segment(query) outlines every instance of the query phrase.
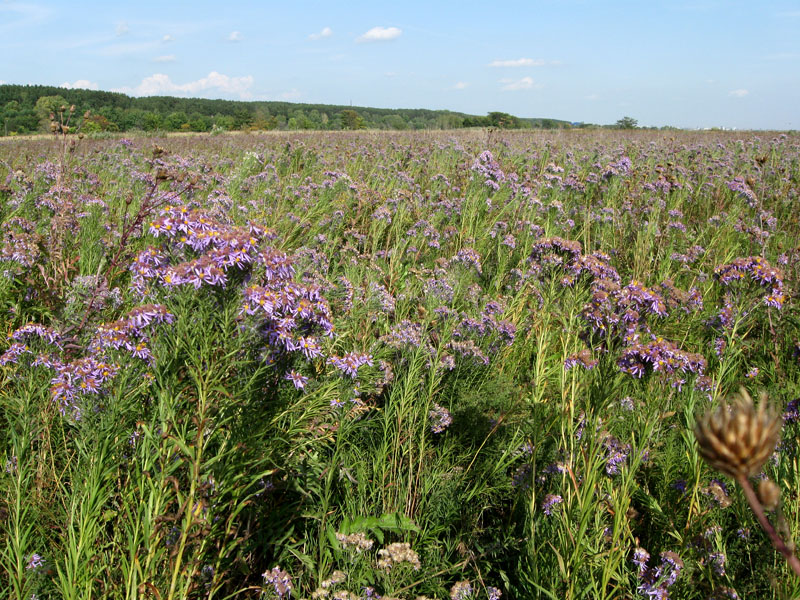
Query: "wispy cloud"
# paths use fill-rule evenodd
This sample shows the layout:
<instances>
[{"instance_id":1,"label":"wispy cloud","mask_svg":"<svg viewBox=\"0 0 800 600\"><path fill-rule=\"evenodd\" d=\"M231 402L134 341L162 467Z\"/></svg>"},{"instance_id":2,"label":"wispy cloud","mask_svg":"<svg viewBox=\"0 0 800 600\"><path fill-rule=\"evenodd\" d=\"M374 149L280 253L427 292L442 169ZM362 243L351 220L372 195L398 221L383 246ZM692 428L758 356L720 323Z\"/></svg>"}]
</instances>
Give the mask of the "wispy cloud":
<instances>
[{"instance_id":1,"label":"wispy cloud","mask_svg":"<svg viewBox=\"0 0 800 600\"><path fill-rule=\"evenodd\" d=\"M309 40L318 40L326 38L332 36L333 32L330 27L325 27L319 32L310 34L308 37Z\"/></svg>"},{"instance_id":2,"label":"wispy cloud","mask_svg":"<svg viewBox=\"0 0 800 600\"><path fill-rule=\"evenodd\" d=\"M128 23L123 21L116 24L115 31L115 35L119 37L119 36L123 36L129 33L130 29Z\"/></svg>"},{"instance_id":3,"label":"wispy cloud","mask_svg":"<svg viewBox=\"0 0 800 600\"><path fill-rule=\"evenodd\" d=\"M200 94L206 92L214 92L231 96L237 96L243 99L247 99L252 97L250 90L255 80L252 75L237 77L231 77L227 75L212 71L207 77L181 84L173 82L168 75L159 73L144 78L137 87L124 87L112 90L137 96L166 95L175 95Z\"/></svg>"},{"instance_id":4,"label":"wispy cloud","mask_svg":"<svg viewBox=\"0 0 800 600\"><path fill-rule=\"evenodd\" d=\"M62 83L59 87L67 89L78 89L99 90L99 86L98 83L83 79L79 79L72 83L66 82Z\"/></svg>"},{"instance_id":5,"label":"wispy cloud","mask_svg":"<svg viewBox=\"0 0 800 600\"><path fill-rule=\"evenodd\" d=\"M800 10L793 10L791 11L784 11L777 13L778 18L779 17L788 18L800 18Z\"/></svg>"},{"instance_id":6,"label":"wispy cloud","mask_svg":"<svg viewBox=\"0 0 800 600\"><path fill-rule=\"evenodd\" d=\"M452 86L452 89L458 90L462 90L467 88L469 84L467 82L459 81Z\"/></svg>"},{"instance_id":7,"label":"wispy cloud","mask_svg":"<svg viewBox=\"0 0 800 600\"><path fill-rule=\"evenodd\" d=\"M176 61L176 57L173 53L169 55L164 55L153 58L153 62L158 63L165 63L174 62Z\"/></svg>"},{"instance_id":8,"label":"wispy cloud","mask_svg":"<svg viewBox=\"0 0 800 600\"><path fill-rule=\"evenodd\" d=\"M740 89L733 90L729 92L729 96L740 98L742 98L748 95L749 94L749 90L740 88Z\"/></svg>"},{"instance_id":9,"label":"wispy cloud","mask_svg":"<svg viewBox=\"0 0 800 600\"><path fill-rule=\"evenodd\" d=\"M488 64L491 67L514 67L537 66L542 66L548 63L542 59L522 58L517 59L505 60L495 60Z\"/></svg>"},{"instance_id":10,"label":"wispy cloud","mask_svg":"<svg viewBox=\"0 0 800 600\"><path fill-rule=\"evenodd\" d=\"M502 91L516 91L530 89L534 88L534 80L530 77L524 77L518 80L506 79L501 79L500 83L504 84L501 88Z\"/></svg>"},{"instance_id":11,"label":"wispy cloud","mask_svg":"<svg viewBox=\"0 0 800 600\"><path fill-rule=\"evenodd\" d=\"M43 22L52 14L52 10L46 7L35 4L5 1L7 2L0 2L0 14L5 13L12 13L12 17L4 17L0 18L0 30L8 29L13 30L28 25L34 25Z\"/></svg>"},{"instance_id":12,"label":"wispy cloud","mask_svg":"<svg viewBox=\"0 0 800 600\"><path fill-rule=\"evenodd\" d=\"M173 36L169 34L165 34L162 38L162 42L164 43L168 43L174 41L174 37Z\"/></svg>"},{"instance_id":13,"label":"wispy cloud","mask_svg":"<svg viewBox=\"0 0 800 600\"><path fill-rule=\"evenodd\" d=\"M772 54L765 56L765 59L773 61L791 60L795 60L800 58L800 53L786 52L782 53L778 53Z\"/></svg>"},{"instance_id":14,"label":"wispy cloud","mask_svg":"<svg viewBox=\"0 0 800 600\"><path fill-rule=\"evenodd\" d=\"M402 34L402 30L396 27L384 27L379 26L374 27L358 37L356 41L361 43L365 42L386 41L392 40L397 38Z\"/></svg>"},{"instance_id":15,"label":"wispy cloud","mask_svg":"<svg viewBox=\"0 0 800 600\"><path fill-rule=\"evenodd\" d=\"M280 94L280 99L288 101L295 100L302 97L302 93L298 90L296 88L292 88L292 89L284 92Z\"/></svg>"},{"instance_id":16,"label":"wispy cloud","mask_svg":"<svg viewBox=\"0 0 800 600\"><path fill-rule=\"evenodd\" d=\"M239 31L233 31L228 35L227 40L231 42L239 42L243 40L243 36L241 32Z\"/></svg>"}]
</instances>

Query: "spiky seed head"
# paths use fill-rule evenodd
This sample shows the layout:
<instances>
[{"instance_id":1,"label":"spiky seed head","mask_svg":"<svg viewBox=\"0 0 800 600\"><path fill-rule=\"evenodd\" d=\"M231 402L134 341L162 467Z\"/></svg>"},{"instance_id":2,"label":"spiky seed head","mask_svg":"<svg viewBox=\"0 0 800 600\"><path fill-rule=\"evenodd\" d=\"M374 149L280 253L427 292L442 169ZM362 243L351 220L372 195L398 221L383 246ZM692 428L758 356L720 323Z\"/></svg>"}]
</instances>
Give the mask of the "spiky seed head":
<instances>
[{"instance_id":1,"label":"spiky seed head","mask_svg":"<svg viewBox=\"0 0 800 600\"><path fill-rule=\"evenodd\" d=\"M721 472L735 479L751 477L758 473L773 451L780 435L782 424L781 416L767 406L766 398L763 398L758 408L754 406L752 399L745 389L741 388L739 393L730 405L724 402L714 411L709 411L695 424L694 431L699 447L699 452L707 463Z\"/></svg>"}]
</instances>

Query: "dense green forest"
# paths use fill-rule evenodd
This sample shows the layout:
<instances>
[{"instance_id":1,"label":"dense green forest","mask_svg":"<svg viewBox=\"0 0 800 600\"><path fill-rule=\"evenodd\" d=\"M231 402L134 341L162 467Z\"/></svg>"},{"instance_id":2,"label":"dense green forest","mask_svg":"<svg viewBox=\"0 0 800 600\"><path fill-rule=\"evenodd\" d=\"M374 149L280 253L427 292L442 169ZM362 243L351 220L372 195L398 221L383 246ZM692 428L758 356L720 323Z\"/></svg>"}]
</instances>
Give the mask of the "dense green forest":
<instances>
[{"instance_id":1,"label":"dense green forest","mask_svg":"<svg viewBox=\"0 0 800 600\"><path fill-rule=\"evenodd\" d=\"M283 102L245 101L158 96L150 97L131 97L121 93L34 85L0 85L0 135L26 134L51 131L51 113L59 120L59 109L74 106L74 112L65 111L64 120L70 118L69 128L87 133L132 131L195 131L296 129L327 130L356 129L453 129L469 127L495 127L508 129L531 128L552 129L570 127L570 122L543 118L522 118L500 112L491 112L486 117L442 110L412 109L391 109Z\"/></svg>"}]
</instances>

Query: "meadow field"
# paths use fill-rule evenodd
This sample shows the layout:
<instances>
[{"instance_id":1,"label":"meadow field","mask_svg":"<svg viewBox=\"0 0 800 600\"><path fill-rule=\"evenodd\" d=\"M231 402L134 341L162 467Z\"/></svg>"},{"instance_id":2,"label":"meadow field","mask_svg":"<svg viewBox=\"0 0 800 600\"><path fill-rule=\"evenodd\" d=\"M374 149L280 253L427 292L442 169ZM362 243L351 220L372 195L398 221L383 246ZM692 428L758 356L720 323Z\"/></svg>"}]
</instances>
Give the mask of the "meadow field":
<instances>
[{"instance_id":1,"label":"meadow field","mask_svg":"<svg viewBox=\"0 0 800 600\"><path fill-rule=\"evenodd\" d=\"M0 597L19 599L329 598L334 599L787 599L800 597L800 580L770 542L736 481L703 461L692 429L697 419L743 387L783 418L780 440L751 484L769 477L781 491L767 515L790 550L800 530L798 435L800 422L800 133L470 130L457 132L340 132L94 139L66 136L0 142Z\"/></svg>"}]
</instances>

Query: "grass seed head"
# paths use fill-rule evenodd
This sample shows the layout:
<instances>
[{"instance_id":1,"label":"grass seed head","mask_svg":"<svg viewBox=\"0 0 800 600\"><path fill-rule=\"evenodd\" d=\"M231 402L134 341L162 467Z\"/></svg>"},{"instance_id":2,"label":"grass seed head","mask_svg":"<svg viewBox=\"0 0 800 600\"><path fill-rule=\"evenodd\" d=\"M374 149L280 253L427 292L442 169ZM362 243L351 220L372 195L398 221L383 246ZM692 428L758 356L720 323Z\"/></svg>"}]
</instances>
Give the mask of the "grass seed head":
<instances>
[{"instance_id":1,"label":"grass seed head","mask_svg":"<svg viewBox=\"0 0 800 600\"><path fill-rule=\"evenodd\" d=\"M721 472L735 479L751 477L758 473L773 451L779 438L782 425L782 417L767 407L766 398L762 399L761 405L757 409L746 390L742 388L732 404L723 403L714 411L707 412L695 425L694 431L699 447L699 452L707 463Z\"/></svg>"}]
</instances>

